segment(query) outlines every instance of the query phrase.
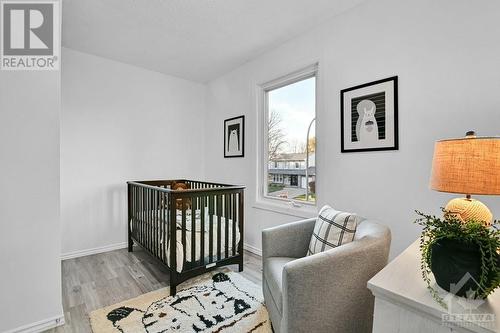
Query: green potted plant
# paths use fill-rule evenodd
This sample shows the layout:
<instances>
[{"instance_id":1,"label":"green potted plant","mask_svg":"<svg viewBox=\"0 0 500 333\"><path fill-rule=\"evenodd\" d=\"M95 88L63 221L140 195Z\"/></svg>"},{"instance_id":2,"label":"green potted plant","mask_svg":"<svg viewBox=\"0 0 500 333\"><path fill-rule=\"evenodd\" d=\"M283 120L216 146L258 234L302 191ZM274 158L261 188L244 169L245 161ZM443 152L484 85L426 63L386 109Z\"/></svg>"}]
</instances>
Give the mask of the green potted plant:
<instances>
[{"instance_id":1,"label":"green potted plant","mask_svg":"<svg viewBox=\"0 0 500 333\"><path fill-rule=\"evenodd\" d=\"M424 214L417 211L419 218L414 222L420 225L423 229L420 239L421 263L422 276L433 298L446 308L446 305L436 289L431 286L431 271L438 286L459 296L473 298L485 298L500 286L500 256L498 252L500 248L500 232L495 225L499 221L494 221L493 225L489 226L480 221L459 219L456 215L445 213L443 218Z\"/></svg>"}]
</instances>

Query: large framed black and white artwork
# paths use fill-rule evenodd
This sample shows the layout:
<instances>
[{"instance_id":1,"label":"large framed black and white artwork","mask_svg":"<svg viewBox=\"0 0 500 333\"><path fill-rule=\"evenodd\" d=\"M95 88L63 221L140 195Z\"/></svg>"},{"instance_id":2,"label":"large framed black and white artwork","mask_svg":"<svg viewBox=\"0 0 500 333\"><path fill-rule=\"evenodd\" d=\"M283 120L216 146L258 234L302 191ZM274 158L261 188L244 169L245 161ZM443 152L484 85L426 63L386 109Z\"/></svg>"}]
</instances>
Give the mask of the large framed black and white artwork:
<instances>
[{"instance_id":1,"label":"large framed black and white artwork","mask_svg":"<svg viewBox=\"0 0 500 333\"><path fill-rule=\"evenodd\" d=\"M244 134L245 126L244 120L245 120L244 116L240 116L224 120L224 158L239 157L244 157Z\"/></svg>"},{"instance_id":2,"label":"large framed black and white artwork","mask_svg":"<svg viewBox=\"0 0 500 333\"><path fill-rule=\"evenodd\" d=\"M392 77L368 83L341 90L341 152L354 152L371 151L394 150L398 150L398 107L397 76Z\"/></svg>"}]
</instances>

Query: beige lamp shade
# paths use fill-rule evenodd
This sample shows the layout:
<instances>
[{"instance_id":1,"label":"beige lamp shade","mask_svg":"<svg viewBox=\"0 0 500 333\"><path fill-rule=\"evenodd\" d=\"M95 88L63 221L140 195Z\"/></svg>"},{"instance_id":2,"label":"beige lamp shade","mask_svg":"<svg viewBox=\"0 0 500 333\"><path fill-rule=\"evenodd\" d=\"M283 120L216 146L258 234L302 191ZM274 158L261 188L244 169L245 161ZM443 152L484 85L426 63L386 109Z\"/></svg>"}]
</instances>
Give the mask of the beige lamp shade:
<instances>
[{"instance_id":1,"label":"beige lamp shade","mask_svg":"<svg viewBox=\"0 0 500 333\"><path fill-rule=\"evenodd\" d=\"M443 192L457 193L469 195L473 194L480 195L500 195L500 137L473 137L437 141L435 145L430 184L431 189Z\"/></svg>"}]
</instances>

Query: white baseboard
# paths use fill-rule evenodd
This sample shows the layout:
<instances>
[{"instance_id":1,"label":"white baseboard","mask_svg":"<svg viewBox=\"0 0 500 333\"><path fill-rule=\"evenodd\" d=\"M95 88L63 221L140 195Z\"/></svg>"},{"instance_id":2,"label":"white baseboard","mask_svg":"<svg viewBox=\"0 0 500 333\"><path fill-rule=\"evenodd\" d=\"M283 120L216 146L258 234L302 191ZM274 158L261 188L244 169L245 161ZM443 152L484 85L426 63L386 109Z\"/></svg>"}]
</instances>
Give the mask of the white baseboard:
<instances>
[{"instance_id":1,"label":"white baseboard","mask_svg":"<svg viewBox=\"0 0 500 333\"><path fill-rule=\"evenodd\" d=\"M61 255L61 260L71 259L91 255L125 248L128 246L127 242L123 242L121 243L113 244L95 248L83 250L69 252ZM246 243L244 243L244 249L250 252L259 256L262 256L262 250Z\"/></svg>"},{"instance_id":2,"label":"white baseboard","mask_svg":"<svg viewBox=\"0 0 500 333\"><path fill-rule=\"evenodd\" d=\"M13 329L9 330L3 333L36 333L41 332L60 326L64 325L65 321L63 313L61 315L43 320L33 323L29 324Z\"/></svg>"},{"instance_id":3,"label":"white baseboard","mask_svg":"<svg viewBox=\"0 0 500 333\"><path fill-rule=\"evenodd\" d=\"M250 252L259 256L262 256L262 250L258 248L253 246L246 243L243 244L244 249Z\"/></svg>"},{"instance_id":4,"label":"white baseboard","mask_svg":"<svg viewBox=\"0 0 500 333\"><path fill-rule=\"evenodd\" d=\"M91 255L95 254L102 253L119 249L127 248L128 245L127 242L121 242L123 243L118 243L89 249L83 250L74 251L62 254L61 256L61 260L65 260L75 258Z\"/></svg>"}]
</instances>

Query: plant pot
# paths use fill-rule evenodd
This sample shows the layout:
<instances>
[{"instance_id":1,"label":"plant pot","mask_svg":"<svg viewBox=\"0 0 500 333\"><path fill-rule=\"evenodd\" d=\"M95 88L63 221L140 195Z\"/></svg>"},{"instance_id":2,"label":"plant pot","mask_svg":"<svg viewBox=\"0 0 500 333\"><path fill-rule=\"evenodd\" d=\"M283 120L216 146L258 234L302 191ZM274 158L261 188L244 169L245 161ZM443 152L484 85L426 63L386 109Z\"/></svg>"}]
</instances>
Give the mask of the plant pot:
<instances>
[{"instance_id":1,"label":"plant pot","mask_svg":"<svg viewBox=\"0 0 500 333\"><path fill-rule=\"evenodd\" d=\"M481 270L481 253L477 245L453 239L440 239L430 246L431 253L429 265L434 275L436 282L441 288L458 296L465 297L477 297L484 291L479 289L479 285ZM493 277L489 277L488 286L493 285ZM500 258L497 254L497 265L500 265ZM474 294L470 293L473 290Z\"/></svg>"}]
</instances>

